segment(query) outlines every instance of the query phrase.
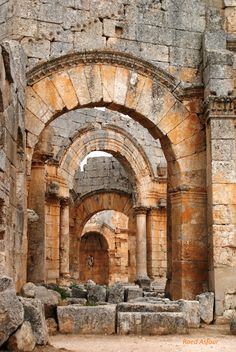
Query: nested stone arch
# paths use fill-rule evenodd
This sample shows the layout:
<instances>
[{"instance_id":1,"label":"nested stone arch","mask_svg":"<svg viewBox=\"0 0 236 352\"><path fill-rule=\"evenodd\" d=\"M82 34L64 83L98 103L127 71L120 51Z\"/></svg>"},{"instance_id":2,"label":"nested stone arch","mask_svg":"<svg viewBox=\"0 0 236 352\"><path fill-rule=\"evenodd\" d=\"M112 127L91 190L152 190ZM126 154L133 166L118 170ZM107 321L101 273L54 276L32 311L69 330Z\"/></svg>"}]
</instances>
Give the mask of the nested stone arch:
<instances>
[{"instance_id":1,"label":"nested stone arch","mask_svg":"<svg viewBox=\"0 0 236 352\"><path fill-rule=\"evenodd\" d=\"M146 155L140 153L140 148L138 148L128 136L116 131L108 129L100 129L98 130L87 130L83 133L78 135L76 139L70 144L62 157L61 157L59 165L60 165L58 173L66 180L70 189L74 188L73 187L75 174L78 169L81 162L89 153L98 150L110 153L119 160L128 173L137 193L138 198L141 202L141 190L152 182L152 178L154 177L150 164Z\"/></svg>"},{"instance_id":2,"label":"nested stone arch","mask_svg":"<svg viewBox=\"0 0 236 352\"><path fill-rule=\"evenodd\" d=\"M128 194L122 192L118 192L112 191L111 192L105 191L101 191L98 193L91 192L75 203L74 207L76 208L76 219L77 233L80 237L84 226L91 217L97 213L106 210L114 210L121 213L125 214L130 220L134 215L132 196Z\"/></svg>"},{"instance_id":3,"label":"nested stone arch","mask_svg":"<svg viewBox=\"0 0 236 352\"><path fill-rule=\"evenodd\" d=\"M78 260L79 246L79 241L83 232L83 229L85 225L92 216L102 211L107 210L114 210L124 214L128 217L129 221L128 226L129 230L133 233L135 224L134 215L133 203L131 195L125 193L110 191L112 192L104 191L105 192L94 193L88 194L77 202L75 202L73 214L74 218L74 227L70 234L70 270L72 277L78 277L78 272L79 264Z\"/></svg>"},{"instance_id":4,"label":"nested stone arch","mask_svg":"<svg viewBox=\"0 0 236 352\"><path fill-rule=\"evenodd\" d=\"M54 157L58 162L61 166L63 158L65 161L65 157L70 151L69 149L74 146L75 142L85 135L96 132L101 140L103 137L105 138L110 138L108 137L120 139L120 145L124 144L128 151L136 153L134 154L139 154L141 158L140 167L142 162L142 168L145 164L145 169L148 170L149 176L153 179L155 179L155 173L154 166L150 163L149 157L146 153L144 149L136 138L122 128L116 126L111 124L107 124L106 126L98 128L93 125L87 126L76 131L73 136L67 139L67 144L62 146L58 152ZM107 131L108 135L105 135ZM90 134L90 140L92 139Z\"/></svg>"},{"instance_id":5,"label":"nested stone arch","mask_svg":"<svg viewBox=\"0 0 236 352\"><path fill-rule=\"evenodd\" d=\"M26 92L26 106L25 115L28 140L28 160L30 164L34 147L38 140L40 134L47 124L60 115L71 110L83 107L105 106L109 109L116 110L129 115L146 127L155 138L160 138L167 159L180 159L196 153L196 143L190 140L184 147L182 142L194 137L201 128L200 120L180 101L181 90L178 82L170 75L151 64L123 53L99 52L92 52L69 55L49 62L34 69L28 73L28 86ZM181 163L188 162L187 160L180 160L173 168L181 168Z\"/></svg>"},{"instance_id":6,"label":"nested stone arch","mask_svg":"<svg viewBox=\"0 0 236 352\"><path fill-rule=\"evenodd\" d=\"M206 208L206 165L205 134L200 121L191 103L182 102L184 91L180 88L180 83L171 76L153 65L123 53L105 52L89 52L84 53L68 55L44 64L34 69L28 73L28 86L26 92L25 126L27 134L27 148L28 174L30 174L31 160L35 146L42 131L52 120L68 111L84 107L104 106L109 109L119 111L130 116L144 126L155 138L159 138L168 164L168 216L169 268L168 272L169 290L173 298L193 298L207 286L207 249ZM189 248L194 248L195 254L192 258L188 255ZM201 237L198 233L201 228Z\"/></svg>"},{"instance_id":7,"label":"nested stone arch","mask_svg":"<svg viewBox=\"0 0 236 352\"><path fill-rule=\"evenodd\" d=\"M91 233L96 233L98 235L103 236L106 241L107 245L107 249L111 248L112 247L111 243L111 239L101 230L102 229L97 227L99 226L95 226L86 231L83 231L81 235L81 239L85 236Z\"/></svg>"}]
</instances>

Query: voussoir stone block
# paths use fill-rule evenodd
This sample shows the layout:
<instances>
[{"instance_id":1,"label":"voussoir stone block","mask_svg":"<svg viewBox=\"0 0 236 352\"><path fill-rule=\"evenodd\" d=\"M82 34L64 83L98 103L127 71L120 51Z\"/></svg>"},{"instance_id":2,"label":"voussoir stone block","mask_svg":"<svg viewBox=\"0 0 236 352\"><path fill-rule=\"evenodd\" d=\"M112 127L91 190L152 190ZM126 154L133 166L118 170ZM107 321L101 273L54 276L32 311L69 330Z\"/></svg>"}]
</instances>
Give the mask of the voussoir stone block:
<instances>
[{"instance_id":1,"label":"voussoir stone block","mask_svg":"<svg viewBox=\"0 0 236 352\"><path fill-rule=\"evenodd\" d=\"M116 309L115 305L86 306L71 305L70 306L60 307L57 308L57 313L59 325L59 329L60 333L69 334L74 334L78 333L83 334L105 334L110 335L115 333Z\"/></svg>"}]
</instances>

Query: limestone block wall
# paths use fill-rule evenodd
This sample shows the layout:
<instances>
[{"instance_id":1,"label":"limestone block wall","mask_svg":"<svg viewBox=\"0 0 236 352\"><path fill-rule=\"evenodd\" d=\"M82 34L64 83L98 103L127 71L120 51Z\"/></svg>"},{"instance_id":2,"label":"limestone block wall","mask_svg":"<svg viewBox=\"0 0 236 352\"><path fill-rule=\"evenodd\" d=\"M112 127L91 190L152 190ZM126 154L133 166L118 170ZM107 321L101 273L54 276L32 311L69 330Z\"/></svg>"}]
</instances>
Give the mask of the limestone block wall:
<instances>
[{"instance_id":1,"label":"limestone block wall","mask_svg":"<svg viewBox=\"0 0 236 352\"><path fill-rule=\"evenodd\" d=\"M108 0L72 0L68 1L60 0L56 2L48 0L34 0L33 5L31 0L19 0L13 2L5 24L7 33L19 41L29 59L28 65L29 69L39 63L71 52L88 50L109 49L127 52L140 57L164 68L185 81L195 82L200 81L199 69L201 65L201 36L206 26L206 9L209 1L203 0L196 1L192 0L181 1L163 0L135 0L131 1L123 0L115 2ZM219 2L214 0L213 5L219 6Z\"/></svg>"},{"instance_id":2,"label":"limestone block wall","mask_svg":"<svg viewBox=\"0 0 236 352\"><path fill-rule=\"evenodd\" d=\"M25 186L25 150L24 117L23 113L24 103L24 89L26 84L24 66L24 55L17 42L5 42L0 47L0 274L6 274L13 277L16 283L18 289L26 279L26 252L27 248L26 235L27 215L24 190ZM0 12L2 16L4 11L1 13L2 6Z\"/></svg>"},{"instance_id":3,"label":"limestone block wall","mask_svg":"<svg viewBox=\"0 0 236 352\"><path fill-rule=\"evenodd\" d=\"M235 210L236 174L235 157L236 151L235 136L235 109L234 64L235 58L233 40L235 29L235 23L236 19L235 12L236 1L230 1L224 0L224 18L217 17L214 26L208 26L208 30L205 34L204 39L204 63L205 67L204 72L206 104L206 127L208 168L207 177L208 196L209 256L209 280L210 288L215 291L215 307L216 315L222 315L227 308L226 300L227 293L236 291L235 280L234 281L236 267L235 258L235 250L236 246L235 237L235 221L236 223ZM224 32L222 25L224 19Z\"/></svg>"},{"instance_id":4,"label":"limestone block wall","mask_svg":"<svg viewBox=\"0 0 236 352\"><path fill-rule=\"evenodd\" d=\"M1 1L0 4L0 40L1 40L5 39L8 34L7 31L7 24L12 14L11 10L11 6L13 3L13 1L11 0L7 0L5 1Z\"/></svg>"},{"instance_id":5,"label":"limestone block wall","mask_svg":"<svg viewBox=\"0 0 236 352\"><path fill-rule=\"evenodd\" d=\"M132 192L132 186L130 182L127 174L122 166L115 158L111 157L97 157L95 158L88 158L87 163L84 167L83 171L78 171L75 177L75 184L74 189L77 194L81 197L86 194L94 191L103 190L109 190L113 189L125 192L131 194Z\"/></svg>"}]
</instances>

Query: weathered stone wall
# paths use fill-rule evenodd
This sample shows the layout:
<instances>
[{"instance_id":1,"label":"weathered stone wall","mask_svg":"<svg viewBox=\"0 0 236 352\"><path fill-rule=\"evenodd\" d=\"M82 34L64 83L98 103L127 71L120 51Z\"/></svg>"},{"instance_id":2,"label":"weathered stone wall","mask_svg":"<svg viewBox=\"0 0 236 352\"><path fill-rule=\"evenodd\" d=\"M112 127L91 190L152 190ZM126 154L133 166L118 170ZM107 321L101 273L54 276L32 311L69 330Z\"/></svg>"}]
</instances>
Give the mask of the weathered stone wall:
<instances>
[{"instance_id":1,"label":"weathered stone wall","mask_svg":"<svg viewBox=\"0 0 236 352\"><path fill-rule=\"evenodd\" d=\"M4 0L0 2L0 40L1 40L5 39L8 35L9 34L7 30L8 27L9 29L9 26L7 25L10 18L12 14L11 9L13 2L12 0Z\"/></svg>"},{"instance_id":2,"label":"weathered stone wall","mask_svg":"<svg viewBox=\"0 0 236 352\"><path fill-rule=\"evenodd\" d=\"M0 46L0 274L7 274L13 277L18 288L26 279L26 251L27 247L26 236L26 227L27 215L24 190L25 186L25 144L24 121L23 109L24 107L24 89L26 84L24 72L24 55L20 47L17 42L6 42Z\"/></svg>"},{"instance_id":3,"label":"weathered stone wall","mask_svg":"<svg viewBox=\"0 0 236 352\"><path fill-rule=\"evenodd\" d=\"M7 32L19 40L29 59L29 68L39 63L71 52L87 50L109 49L128 52L152 62L168 70L185 81L195 82L200 80L198 73L201 63L201 36L206 26L206 0L197 1L191 0L186 1L158 0L137 0L133 1L121 0L114 3L110 0L99 1L95 0L83 1L79 0L63 1L50 1L34 0L33 6L31 0L19 0L13 3L13 17L7 21Z\"/></svg>"},{"instance_id":4,"label":"weathered stone wall","mask_svg":"<svg viewBox=\"0 0 236 352\"><path fill-rule=\"evenodd\" d=\"M84 171L78 171L75 177L75 184L74 189L77 194L82 197L88 193L97 191L102 190L116 190L127 193L132 194L132 186L130 182L127 174L122 166L115 158L111 157L97 157L95 158L88 158L87 163L84 167Z\"/></svg>"}]
</instances>

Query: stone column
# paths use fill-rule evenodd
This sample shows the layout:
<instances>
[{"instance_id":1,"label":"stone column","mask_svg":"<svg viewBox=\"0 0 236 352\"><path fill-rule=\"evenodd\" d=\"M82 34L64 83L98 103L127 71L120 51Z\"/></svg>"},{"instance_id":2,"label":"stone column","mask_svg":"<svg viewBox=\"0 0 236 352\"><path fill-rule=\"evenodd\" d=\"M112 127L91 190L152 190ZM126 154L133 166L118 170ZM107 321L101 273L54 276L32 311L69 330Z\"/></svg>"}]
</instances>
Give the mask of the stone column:
<instances>
[{"instance_id":1,"label":"stone column","mask_svg":"<svg viewBox=\"0 0 236 352\"><path fill-rule=\"evenodd\" d=\"M167 249L166 220L166 200L164 199L165 202L160 203L160 207L151 208L147 215L147 260L148 274L150 278L154 280L166 277L166 268L167 264L166 255Z\"/></svg>"},{"instance_id":2,"label":"stone column","mask_svg":"<svg viewBox=\"0 0 236 352\"><path fill-rule=\"evenodd\" d=\"M196 295L208 289L208 261L207 255L208 249L207 245L206 206L206 192L198 190L189 189L186 185L183 186L169 192L170 204L168 208L169 215L168 222L170 222L167 239L168 243L167 247L168 253L167 257L168 261L167 282L167 292L173 300L182 299L194 299Z\"/></svg>"},{"instance_id":3,"label":"stone column","mask_svg":"<svg viewBox=\"0 0 236 352\"><path fill-rule=\"evenodd\" d=\"M57 282L59 277L59 247L60 225L60 199L59 194L51 194L47 192L46 195L46 209L45 214L46 234L45 238L46 238L45 242L46 260L46 269L45 280L48 282Z\"/></svg>"},{"instance_id":4,"label":"stone column","mask_svg":"<svg viewBox=\"0 0 236 352\"><path fill-rule=\"evenodd\" d=\"M141 287L145 287L150 286L150 280L147 274L147 240L146 236L147 228L146 230L147 225L146 220L148 208L146 207L140 206L142 207L137 207L135 208L136 220L136 283L140 285Z\"/></svg>"},{"instance_id":5,"label":"stone column","mask_svg":"<svg viewBox=\"0 0 236 352\"><path fill-rule=\"evenodd\" d=\"M236 283L235 279L236 275L236 239L235 235L236 221L236 147L235 139L236 97L227 96L215 97L208 98L205 112L207 137L207 178L208 200L208 222L209 244L209 276L210 290L215 291L215 309L216 315L222 315L225 309L224 302L228 291L232 292L236 291ZM234 309L234 307L229 307L226 309Z\"/></svg>"},{"instance_id":6,"label":"stone column","mask_svg":"<svg viewBox=\"0 0 236 352\"><path fill-rule=\"evenodd\" d=\"M27 280L33 282L45 282L45 266L46 262L45 247L46 237L45 214L45 191L46 187L45 172L45 166L43 162L35 162L32 164L31 179L29 190L28 203L28 208L33 210L38 216L38 221L32 222L28 222L28 245L27 276Z\"/></svg>"},{"instance_id":7,"label":"stone column","mask_svg":"<svg viewBox=\"0 0 236 352\"><path fill-rule=\"evenodd\" d=\"M60 219L60 255L59 259L60 265L60 277L63 278L69 278L69 248L70 244L69 237L69 199L67 198L62 198L61 202Z\"/></svg>"}]
</instances>

